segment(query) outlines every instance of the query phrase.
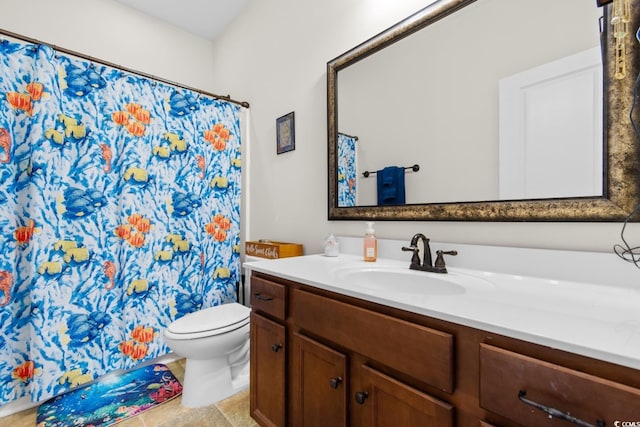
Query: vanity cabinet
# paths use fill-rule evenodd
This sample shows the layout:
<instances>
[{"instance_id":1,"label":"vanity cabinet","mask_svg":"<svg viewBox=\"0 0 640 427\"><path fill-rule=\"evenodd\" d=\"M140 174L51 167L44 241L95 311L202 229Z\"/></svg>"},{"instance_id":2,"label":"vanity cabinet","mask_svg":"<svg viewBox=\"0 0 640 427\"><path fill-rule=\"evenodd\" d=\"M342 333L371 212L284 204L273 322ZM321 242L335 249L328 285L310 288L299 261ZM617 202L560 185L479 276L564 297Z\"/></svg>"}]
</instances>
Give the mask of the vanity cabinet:
<instances>
[{"instance_id":1,"label":"vanity cabinet","mask_svg":"<svg viewBox=\"0 0 640 427\"><path fill-rule=\"evenodd\" d=\"M310 427L341 426L527 427L571 425L565 420L552 418L540 408L554 408L586 426L613 426L615 421L640 421L640 372L634 369L571 353L313 287L254 271L252 275L251 374L251 409L253 418L262 426ZM275 352L274 344L281 344Z\"/></svg>"},{"instance_id":2,"label":"vanity cabinet","mask_svg":"<svg viewBox=\"0 0 640 427\"><path fill-rule=\"evenodd\" d=\"M293 327L312 334L335 346L347 349L351 353L362 355L367 359L413 378L419 378L422 382L448 393L453 392L453 336L447 333L351 304L343 302L302 289L290 289L290 316Z\"/></svg>"},{"instance_id":3,"label":"vanity cabinet","mask_svg":"<svg viewBox=\"0 0 640 427\"><path fill-rule=\"evenodd\" d=\"M250 411L253 418L262 426L284 427L286 423L286 409L287 332L285 324L286 288L282 285L269 281L256 278L252 283L250 331Z\"/></svg>"},{"instance_id":4,"label":"vanity cabinet","mask_svg":"<svg viewBox=\"0 0 640 427\"><path fill-rule=\"evenodd\" d=\"M349 370L350 356L300 334L296 333L292 340L293 353L290 358L292 369L291 406L292 426L316 427L344 427L348 425L369 426L394 426L399 425L418 426L453 427L453 409L451 405L434 398L412 387L361 362L357 369Z\"/></svg>"},{"instance_id":5,"label":"vanity cabinet","mask_svg":"<svg viewBox=\"0 0 640 427\"><path fill-rule=\"evenodd\" d=\"M436 427L451 427L453 423L453 408L392 376L372 367L376 365L383 369L426 381L449 393L453 388L452 372L453 358L452 337L448 334L299 289L290 289L290 317L296 343L291 358L292 373L291 406L293 426L344 426L349 425L370 426L429 425ZM318 337L315 341L302 333Z\"/></svg>"}]
</instances>

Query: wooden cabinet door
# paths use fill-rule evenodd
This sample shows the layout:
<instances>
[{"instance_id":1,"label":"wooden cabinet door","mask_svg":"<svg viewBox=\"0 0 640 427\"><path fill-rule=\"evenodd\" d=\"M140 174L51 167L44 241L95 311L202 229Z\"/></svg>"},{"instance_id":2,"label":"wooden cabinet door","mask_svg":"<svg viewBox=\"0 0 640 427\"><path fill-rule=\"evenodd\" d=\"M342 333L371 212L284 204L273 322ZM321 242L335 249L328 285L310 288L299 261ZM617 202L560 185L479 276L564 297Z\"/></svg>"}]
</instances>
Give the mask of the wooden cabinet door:
<instances>
[{"instance_id":1,"label":"wooden cabinet door","mask_svg":"<svg viewBox=\"0 0 640 427\"><path fill-rule=\"evenodd\" d=\"M286 333L286 328L282 325L267 319L259 314L251 313L250 340L250 408L252 417L263 427L284 427L286 422L285 413L285 389L286 345L285 341Z\"/></svg>"},{"instance_id":2,"label":"wooden cabinet door","mask_svg":"<svg viewBox=\"0 0 640 427\"><path fill-rule=\"evenodd\" d=\"M432 397L376 370L364 365L362 369L362 390L353 390L352 402L354 410L362 410L361 418L363 427L373 426L378 427L453 427L453 406Z\"/></svg>"},{"instance_id":3,"label":"wooden cabinet door","mask_svg":"<svg viewBox=\"0 0 640 427\"><path fill-rule=\"evenodd\" d=\"M347 395L348 391L347 372L347 356L301 334L295 333L292 338L291 369L290 380L292 384L291 392L292 406L292 425L298 427L347 427Z\"/></svg>"}]
</instances>

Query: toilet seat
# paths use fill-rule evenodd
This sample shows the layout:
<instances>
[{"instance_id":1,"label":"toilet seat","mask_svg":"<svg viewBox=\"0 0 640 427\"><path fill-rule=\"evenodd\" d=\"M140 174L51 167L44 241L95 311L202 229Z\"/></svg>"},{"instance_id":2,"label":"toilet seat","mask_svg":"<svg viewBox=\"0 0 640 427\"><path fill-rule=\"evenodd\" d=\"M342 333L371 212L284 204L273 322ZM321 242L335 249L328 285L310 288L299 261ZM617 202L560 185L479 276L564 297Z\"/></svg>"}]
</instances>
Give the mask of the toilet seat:
<instances>
[{"instance_id":1,"label":"toilet seat","mask_svg":"<svg viewBox=\"0 0 640 427\"><path fill-rule=\"evenodd\" d=\"M220 335L240 328L249 323L250 308L237 303L230 303L204 309L190 313L176 320L169 325L166 331L175 339L191 339L204 336L209 336Z\"/></svg>"}]
</instances>

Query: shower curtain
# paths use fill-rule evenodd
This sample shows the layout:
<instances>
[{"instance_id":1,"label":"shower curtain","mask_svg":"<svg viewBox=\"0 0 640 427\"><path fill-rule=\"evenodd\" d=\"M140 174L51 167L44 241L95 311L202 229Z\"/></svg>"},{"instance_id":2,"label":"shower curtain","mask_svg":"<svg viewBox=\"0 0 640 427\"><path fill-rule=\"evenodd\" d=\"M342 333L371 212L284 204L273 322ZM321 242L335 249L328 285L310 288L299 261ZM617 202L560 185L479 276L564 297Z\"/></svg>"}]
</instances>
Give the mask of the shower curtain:
<instances>
[{"instance_id":1,"label":"shower curtain","mask_svg":"<svg viewBox=\"0 0 640 427\"><path fill-rule=\"evenodd\" d=\"M25 396L38 402L116 369L126 369L170 351L163 339L162 330L173 320L199 308L234 301L240 276L239 256L240 184L240 139L239 106L95 62L58 52L51 47L0 37L0 405Z\"/></svg>"},{"instance_id":2,"label":"shower curtain","mask_svg":"<svg viewBox=\"0 0 640 427\"><path fill-rule=\"evenodd\" d=\"M338 207L349 207L356 206L357 187L356 186L357 181L356 146L357 137L347 135L342 133L338 133Z\"/></svg>"}]
</instances>

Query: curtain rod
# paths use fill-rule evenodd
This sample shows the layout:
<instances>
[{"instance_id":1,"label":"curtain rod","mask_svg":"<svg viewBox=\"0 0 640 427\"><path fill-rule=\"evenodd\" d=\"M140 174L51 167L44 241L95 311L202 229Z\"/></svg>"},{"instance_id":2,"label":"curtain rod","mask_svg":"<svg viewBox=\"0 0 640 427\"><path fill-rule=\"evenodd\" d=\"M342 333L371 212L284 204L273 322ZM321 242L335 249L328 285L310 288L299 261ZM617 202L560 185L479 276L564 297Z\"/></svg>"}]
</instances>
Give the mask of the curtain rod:
<instances>
[{"instance_id":1,"label":"curtain rod","mask_svg":"<svg viewBox=\"0 0 640 427\"><path fill-rule=\"evenodd\" d=\"M228 95L224 96L215 94L199 89L191 87L146 73L135 70L113 63L84 54L68 49L63 48L32 38L0 28L0 34L11 37L34 44L45 45L59 52L71 55L90 61L95 62L130 73L135 74L183 89L190 90L214 98L214 99L227 101L249 109L249 103L245 101L238 101L233 99Z\"/></svg>"},{"instance_id":2,"label":"curtain rod","mask_svg":"<svg viewBox=\"0 0 640 427\"><path fill-rule=\"evenodd\" d=\"M350 135L342 132L338 132L338 134L344 135L344 136L355 139L356 141L359 140L358 136Z\"/></svg>"}]
</instances>

